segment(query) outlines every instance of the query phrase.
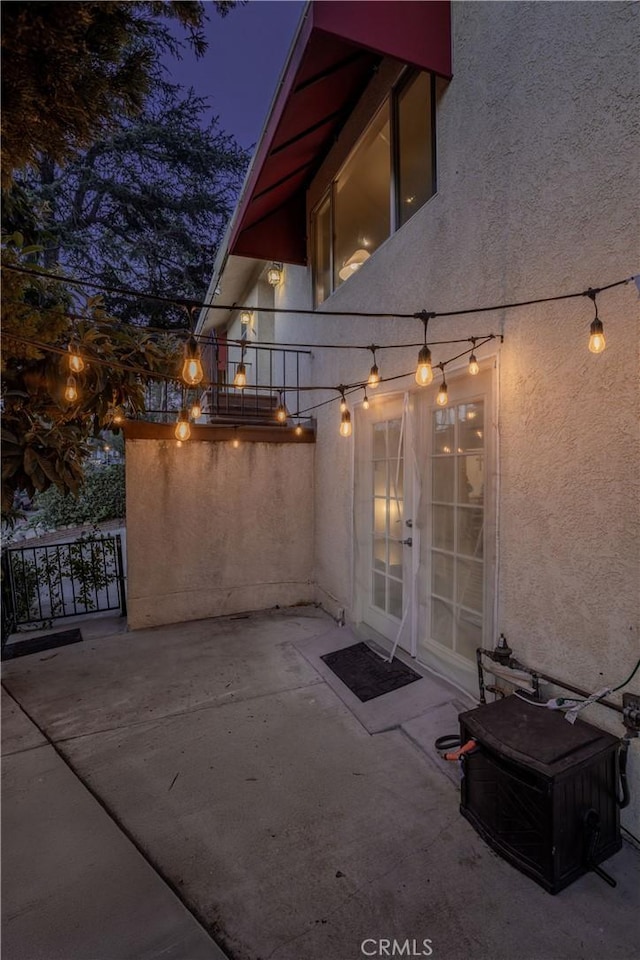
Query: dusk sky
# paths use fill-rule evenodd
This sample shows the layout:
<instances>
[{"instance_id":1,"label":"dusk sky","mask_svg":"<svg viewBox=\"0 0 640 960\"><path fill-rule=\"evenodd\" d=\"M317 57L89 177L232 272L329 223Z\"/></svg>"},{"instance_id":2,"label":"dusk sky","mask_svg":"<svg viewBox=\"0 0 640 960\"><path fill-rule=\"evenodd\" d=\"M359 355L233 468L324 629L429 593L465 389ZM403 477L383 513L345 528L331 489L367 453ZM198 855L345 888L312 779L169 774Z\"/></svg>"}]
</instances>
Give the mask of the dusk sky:
<instances>
[{"instance_id":1,"label":"dusk sky","mask_svg":"<svg viewBox=\"0 0 640 960\"><path fill-rule=\"evenodd\" d=\"M193 86L198 94L208 98L212 114L219 116L221 129L234 136L243 147L251 147L259 138L267 112L304 6L304 0L251 0L245 5L236 7L223 19L208 2L210 20L205 26L209 47L204 57L199 60L186 51L181 62L173 59L167 62L167 68L175 81L186 87Z\"/></svg>"}]
</instances>

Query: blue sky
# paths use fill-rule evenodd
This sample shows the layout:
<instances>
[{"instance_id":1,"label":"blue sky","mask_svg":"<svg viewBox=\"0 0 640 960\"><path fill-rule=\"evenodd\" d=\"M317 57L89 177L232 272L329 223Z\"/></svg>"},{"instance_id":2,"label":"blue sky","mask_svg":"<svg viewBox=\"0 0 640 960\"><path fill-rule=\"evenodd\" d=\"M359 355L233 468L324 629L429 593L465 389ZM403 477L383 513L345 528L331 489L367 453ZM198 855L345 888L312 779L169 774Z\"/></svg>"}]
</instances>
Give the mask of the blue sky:
<instances>
[{"instance_id":1,"label":"blue sky","mask_svg":"<svg viewBox=\"0 0 640 960\"><path fill-rule=\"evenodd\" d=\"M221 129L235 137L242 146L251 147L258 139L275 89L305 3L301 0L251 0L245 5L236 7L224 19L217 15L212 4L205 30L209 44L205 57L199 60L186 50L181 61L172 60L166 65L172 79L186 87L193 86L198 94L207 98L213 115L219 115Z\"/></svg>"}]
</instances>

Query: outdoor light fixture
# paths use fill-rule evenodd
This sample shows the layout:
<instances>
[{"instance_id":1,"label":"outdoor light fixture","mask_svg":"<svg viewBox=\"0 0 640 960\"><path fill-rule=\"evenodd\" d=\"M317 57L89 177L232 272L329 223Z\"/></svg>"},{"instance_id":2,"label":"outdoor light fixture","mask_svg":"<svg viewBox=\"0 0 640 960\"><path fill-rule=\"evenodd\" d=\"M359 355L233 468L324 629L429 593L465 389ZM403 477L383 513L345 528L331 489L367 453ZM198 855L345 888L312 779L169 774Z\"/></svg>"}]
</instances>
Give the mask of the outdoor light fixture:
<instances>
[{"instance_id":1,"label":"outdoor light fixture","mask_svg":"<svg viewBox=\"0 0 640 960\"><path fill-rule=\"evenodd\" d=\"M182 372L182 378L188 386L195 386L202 381L204 374L199 348L196 338L192 334L185 343L185 354Z\"/></svg>"},{"instance_id":2,"label":"outdoor light fixture","mask_svg":"<svg viewBox=\"0 0 640 960\"><path fill-rule=\"evenodd\" d=\"M189 422L187 411L185 409L181 409L177 420L174 432L175 438L179 441L185 441L189 439L191 434L191 428Z\"/></svg>"},{"instance_id":3,"label":"outdoor light fixture","mask_svg":"<svg viewBox=\"0 0 640 960\"><path fill-rule=\"evenodd\" d=\"M232 441L232 446L234 449L238 449L240 445L240 442L238 438L234 438Z\"/></svg>"},{"instance_id":4,"label":"outdoor light fixture","mask_svg":"<svg viewBox=\"0 0 640 960\"><path fill-rule=\"evenodd\" d=\"M364 410L368 410L370 406L370 403L367 395L365 390L365 392L363 402L363 408Z\"/></svg>"},{"instance_id":5,"label":"outdoor light fixture","mask_svg":"<svg viewBox=\"0 0 640 960\"><path fill-rule=\"evenodd\" d=\"M294 431L297 436L301 436L303 434L303 430L302 426L299 424L295 427L295 431Z\"/></svg>"},{"instance_id":6,"label":"outdoor light fixture","mask_svg":"<svg viewBox=\"0 0 640 960\"><path fill-rule=\"evenodd\" d=\"M283 268L281 264L273 262L267 273L267 282L273 287L278 286L282 279L283 273Z\"/></svg>"},{"instance_id":7,"label":"outdoor light fixture","mask_svg":"<svg viewBox=\"0 0 640 960\"><path fill-rule=\"evenodd\" d=\"M373 364L370 370L367 382L369 388L373 390L377 389L380 383L380 376L378 367L376 363L376 347L372 345L369 349L372 351L373 359Z\"/></svg>"},{"instance_id":8,"label":"outdoor light fixture","mask_svg":"<svg viewBox=\"0 0 640 960\"><path fill-rule=\"evenodd\" d=\"M346 400L343 393L340 402L340 410L341 414L345 412L347 409L347 405Z\"/></svg>"},{"instance_id":9,"label":"outdoor light fixture","mask_svg":"<svg viewBox=\"0 0 640 960\"><path fill-rule=\"evenodd\" d=\"M356 250L351 256L344 261L343 265L338 274L340 279L344 281L353 275L370 256L369 252L366 250L361 248Z\"/></svg>"},{"instance_id":10,"label":"outdoor light fixture","mask_svg":"<svg viewBox=\"0 0 640 960\"><path fill-rule=\"evenodd\" d=\"M436 398L436 402L439 406L443 407L447 405L448 401L448 390L443 369L443 378Z\"/></svg>"},{"instance_id":11,"label":"outdoor light fixture","mask_svg":"<svg viewBox=\"0 0 640 960\"><path fill-rule=\"evenodd\" d=\"M351 417L347 408L341 415L340 434L343 437L347 438L351 436L352 430Z\"/></svg>"},{"instance_id":12,"label":"outdoor light fixture","mask_svg":"<svg viewBox=\"0 0 640 960\"><path fill-rule=\"evenodd\" d=\"M122 406L115 406L112 411L111 419L113 423L117 425L121 424L124 420L124 412Z\"/></svg>"},{"instance_id":13,"label":"outdoor light fixture","mask_svg":"<svg viewBox=\"0 0 640 960\"><path fill-rule=\"evenodd\" d=\"M282 400L282 396L280 394L280 401L276 409L275 415L276 419L279 423L286 423L288 417L288 413L285 405Z\"/></svg>"},{"instance_id":14,"label":"outdoor light fixture","mask_svg":"<svg viewBox=\"0 0 640 960\"><path fill-rule=\"evenodd\" d=\"M244 362L240 362L237 366L235 375L234 377L233 386L239 389L243 389L247 385L246 368Z\"/></svg>"},{"instance_id":15,"label":"outdoor light fixture","mask_svg":"<svg viewBox=\"0 0 640 960\"><path fill-rule=\"evenodd\" d=\"M431 358L431 352L428 346L425 345L420 349L415 377L416 383L420 386L427 386L433 381L433 374Z\"/></svg>"},{"instance_id":16,"label":"outdoor light fixture","mask_svg":"<svg viewBox=\"0 0 640 960\"><path fill-rule=\"evenodd\" d=\"M69 364L69 369L72 374L81 373L85 367L85 363L80 353L76 341L68 345L69 357L68 356Z\"/></svg>"},{"instance_id":17,"label":"outdoor light fixture","mask_svg":"<svg viewBox=\"0 0 640 960\"><path fill-rule=\"evenodd\" d=\"M593 301L595 310L595 316L590 326L590 336L588 346L591 353L598 354L603 352L606 346L606 341L602 323L598 316L596 297L597 291L589 289L586 294Z\"/></svg>"},{"instance_id":18,"label":"outdoor light fixture","mask_svg":"<svg viewBox=\"0 0 640 960\"><path fill-rule=\"evenodd\" d=\"M474 376L479 373L479 365L475 355L475 347L476 339L471 337L472 347L472 351L470 355L469 360L468 371L470 375Z\"/></svg>"},{"instance_id":19,"label":"outdoor light fixture","mask_svg":"<svg viewBox=\"0 0 640 960\"><path fill-rule=\"evenodd\" d=\"M250 325L252 322L253 315L252 311L247 310L243 310L240 314L240 321L242 325Z\"/></svg>"},{"instance_id":20,"label":"outdoor light fixture","mask_svg":"<svg viewBox=\"0 0 640 960\"><path fill-rule=\"evenodd\" d=\"M70 403L77 401L78 397L78 391L75 377L72 374L68 376L64 393L64 399Z\"/></svg>"},{"instance_id":21,"label":"outdoor light fixture","mask_svg":"<svg viewBox=\"0 0 640 960\"><path fill-rule=\"evenodd\" d=\"M202 410L201 405L199 401L195 401L191 406L190 415L191 419L195 420L199 419L202 414Z\"/></svg>"}]
</instances>

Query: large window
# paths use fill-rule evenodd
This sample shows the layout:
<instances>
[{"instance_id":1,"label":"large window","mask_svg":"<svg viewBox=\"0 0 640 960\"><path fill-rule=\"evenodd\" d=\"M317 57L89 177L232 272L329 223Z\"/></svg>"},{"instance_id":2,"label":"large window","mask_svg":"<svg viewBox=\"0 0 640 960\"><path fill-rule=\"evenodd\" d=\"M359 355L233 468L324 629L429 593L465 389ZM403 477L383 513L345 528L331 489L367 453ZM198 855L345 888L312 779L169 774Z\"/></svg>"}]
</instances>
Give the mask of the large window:
<instances>
[{"instance_id":1,"label":"large window","mask_svg":"<svg viewBox=\"0 0 640 960\"><path fill-rule=\"evenodd\" d=\"M411 73L394 89L354 148L342 169L313 213L312 220L314 284L315 303L320 303L356 272L369 257L396 229L404 224L435 192L434 96L433 79L429 73Z\"/></svg>"}]
</instances>

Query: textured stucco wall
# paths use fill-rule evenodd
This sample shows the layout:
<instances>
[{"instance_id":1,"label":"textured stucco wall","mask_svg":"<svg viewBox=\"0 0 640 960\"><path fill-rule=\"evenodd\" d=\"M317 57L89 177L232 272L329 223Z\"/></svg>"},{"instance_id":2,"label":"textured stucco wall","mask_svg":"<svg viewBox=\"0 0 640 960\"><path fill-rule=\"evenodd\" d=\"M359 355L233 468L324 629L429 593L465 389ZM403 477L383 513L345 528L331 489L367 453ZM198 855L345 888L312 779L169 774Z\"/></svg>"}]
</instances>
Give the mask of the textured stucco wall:
<instances>
[{"instance_id":1,"label":"textured stucco wall","mask_svg":"<svg viewBox=\"0 0 640 960\"><path fill-rule=\"evenodd\" d=\"M175 441L126 440L129 626L138 628L311 601L314 597L312 584L313 526L313 444L260 443L242 442L237 450L228 442L189 441L179 447Z\"/></svg>"},{"instance_id":2,"label":"textured stucco wall","mask_svg":"<svg viewBox=\"0 0 640 960\"><path fill-rule=\"evenodd\" d=\"M324 304L325 309L411 312L423 308L439 310L548 296L606 284L640 271L639 226L638 3L453 3L454 77L450 83L439 82L437 125L438 193ZM580 299L464 318L434 320L429 339L504 331L505 341L500 351L499 415L500 453L498 629L504 631L521 660L591 689L623 679L640 653L640 607L638 297L633 283L598 298L608 344L604 354L595 357L586 350L592 303ZM352 611L352 447L338 436L338 411L332 405L317 411L315 564L318 588ZM421 326L415 321L299 316L277 319L277 339L361 343L420 340ZM335 384L366 378L371 355L315 351L312 382ZM289 307L309 303L310 279L306 271L290 269L278 300ZM415 350L381 354L382 376L399 374L415 367ZM310 191L317 197L348 148L346 130ZM640 764L635 741L631 761L635 800L625 819L637 832L640 819ZM600 708L591 718L620 734L622 728L614 715ZM445 348L433 352L436 361L450 355Z\"/></svg>"}]
</instances>

